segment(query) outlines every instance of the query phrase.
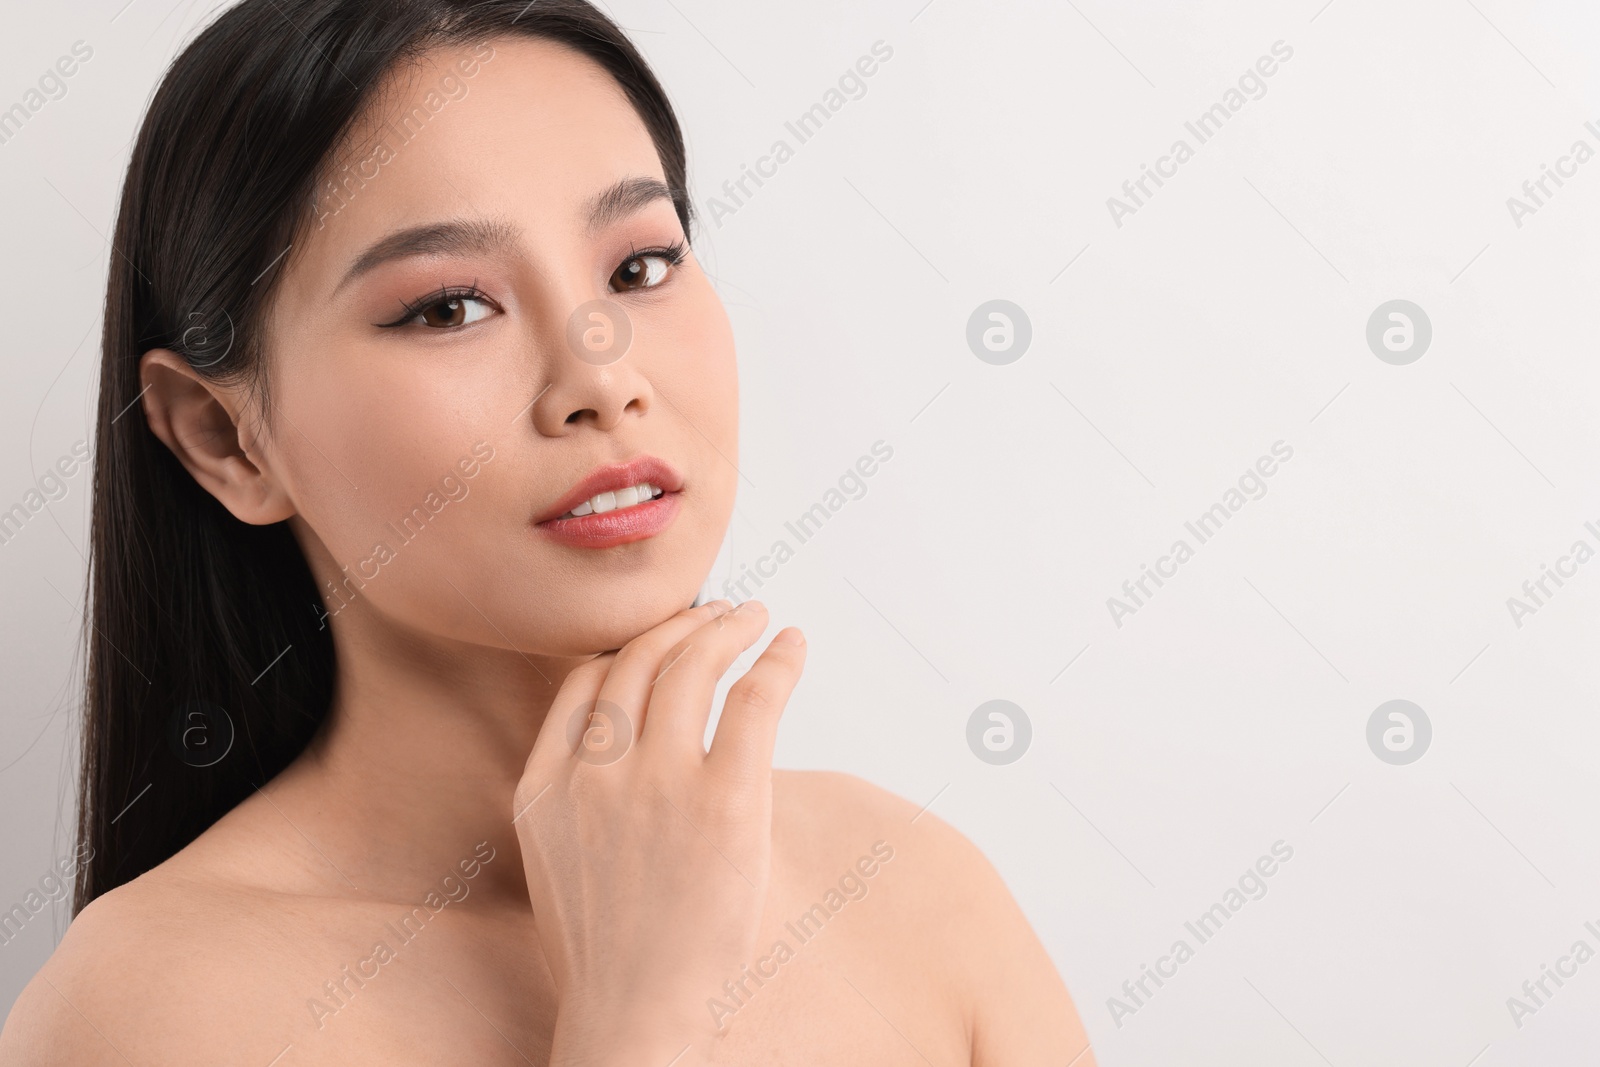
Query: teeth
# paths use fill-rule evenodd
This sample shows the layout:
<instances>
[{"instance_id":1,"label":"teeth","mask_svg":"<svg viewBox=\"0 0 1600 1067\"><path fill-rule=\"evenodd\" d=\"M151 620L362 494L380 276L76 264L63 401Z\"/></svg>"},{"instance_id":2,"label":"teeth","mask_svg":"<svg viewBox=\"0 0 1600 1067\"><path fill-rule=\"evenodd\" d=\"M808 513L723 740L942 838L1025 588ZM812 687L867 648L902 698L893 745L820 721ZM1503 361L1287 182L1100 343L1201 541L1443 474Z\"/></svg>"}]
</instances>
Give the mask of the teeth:
<instances>
[{"instance_id":1,"label":"teeth","mask_svg":"<svg viewBox=\"0 0 1600 1067\"><path fill-rule=\"evenodd\" d=\"M561 518L585 516L591 514L600 514L646 502L663 494L661 489L649 483L642 483L638 485L599 494L582 503Z\"/></svg>"}]
</instances>

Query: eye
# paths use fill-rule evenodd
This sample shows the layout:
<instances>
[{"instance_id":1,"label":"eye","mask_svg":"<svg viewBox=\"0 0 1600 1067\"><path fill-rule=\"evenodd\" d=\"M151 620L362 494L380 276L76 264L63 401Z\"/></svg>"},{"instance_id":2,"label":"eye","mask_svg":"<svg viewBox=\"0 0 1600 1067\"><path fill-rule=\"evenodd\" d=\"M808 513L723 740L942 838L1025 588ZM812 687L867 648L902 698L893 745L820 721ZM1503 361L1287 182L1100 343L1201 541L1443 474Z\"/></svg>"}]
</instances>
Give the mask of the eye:
<instances>
[{"instance_id":1,"label":"eye","mask_svg":"<svg viewBox=\"0 0 1600 1067\"><path fill-rule=\"evenodd\" d=\"M685 250L681 244L669 247L636 252L623 262L611 276L610 284L613 291L626 291L653 288L665 280L673 268L685 258Z\"/></svg>"},{"instance_id":2,"label":"eye","mask_svg":"<svg viewBox=\"0 0 1600 1067\"><path fill-rule=\"evenodd\" d=\"M380 325L389 328L416 324L436 329L450 329L467 325L487 317L496 308L485 296L474 289L444 290L417 301L405 304L405 314L398 320Z\"/></svg>"}]
</instances>

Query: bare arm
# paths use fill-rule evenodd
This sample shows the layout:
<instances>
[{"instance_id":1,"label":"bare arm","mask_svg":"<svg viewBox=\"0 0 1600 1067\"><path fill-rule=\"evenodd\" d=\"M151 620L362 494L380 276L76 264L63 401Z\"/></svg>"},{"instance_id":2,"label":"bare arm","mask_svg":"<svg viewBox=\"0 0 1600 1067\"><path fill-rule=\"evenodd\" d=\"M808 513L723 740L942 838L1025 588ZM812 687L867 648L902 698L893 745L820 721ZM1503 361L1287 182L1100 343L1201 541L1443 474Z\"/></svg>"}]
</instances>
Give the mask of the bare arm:
<instances>
[{"instance_id":1,"label":"bare arm","mask_svg":"<svg viewBox=\"0 0 1600 1067\"><path fill-rule=\"evenodd\" d=\"M970 991L974 1006L973 1067L1049 1064L1059 1067L1095 1067L1096 1061L1078 1013L1055 966L997 872L974 846L964 842L971 855L966 865L973 908L970 954L979 960Z\"/></svg>"}]
</instances>

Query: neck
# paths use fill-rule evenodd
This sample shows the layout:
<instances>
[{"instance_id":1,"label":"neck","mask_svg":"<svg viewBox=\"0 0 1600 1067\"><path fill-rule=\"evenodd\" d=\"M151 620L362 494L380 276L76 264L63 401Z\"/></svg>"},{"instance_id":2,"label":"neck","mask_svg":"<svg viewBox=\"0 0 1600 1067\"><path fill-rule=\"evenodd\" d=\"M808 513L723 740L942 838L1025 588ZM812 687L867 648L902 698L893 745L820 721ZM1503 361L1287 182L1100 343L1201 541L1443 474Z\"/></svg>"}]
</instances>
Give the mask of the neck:
<instances>
[{"instance_id":1,"label":"neck","mask_svg":"<svg viewBox=\"0 0 1600 1067\"><path fill-rule=\"evenodd\" d=\"M372 894L409 900L447 874L457 875L484 841L496 854L470 881L472 895L526 908L527 891L519 844L511 823L514 790L563 679L583 658L552 658L380 629L369 615L359 620L340 618L335 626L338 673L327 721L305 753L273 784L272 797L282 791L323 836L304 831L341 871L336 880Z\"/></svg>"}]
</instances>

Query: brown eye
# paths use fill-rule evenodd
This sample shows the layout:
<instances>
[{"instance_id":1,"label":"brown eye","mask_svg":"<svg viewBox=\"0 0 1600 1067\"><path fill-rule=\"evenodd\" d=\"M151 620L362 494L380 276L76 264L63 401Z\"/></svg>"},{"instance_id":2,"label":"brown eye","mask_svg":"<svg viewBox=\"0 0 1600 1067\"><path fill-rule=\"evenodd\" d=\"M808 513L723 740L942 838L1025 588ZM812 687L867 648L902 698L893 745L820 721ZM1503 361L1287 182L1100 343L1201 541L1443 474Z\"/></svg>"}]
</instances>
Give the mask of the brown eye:
<instances>
[{"instance_id":1,"label":"brown eye","mask_svg":"<svg viewBox=\"0 0 1600 1067\"><path fill-rule=\"evenodd\" d=\"M477 291L467 290L460 293L439 293L406 305L406 316L395 322L378 324L391 327L416 325L429 326L435 330L449 330L474 323L489 314L494 305Z\"/></svg>"},{"instance_id":2,"label":"brown eye","mask_svg":"<svg viewBox=\"0 0 1600 1067\"><path fill-rule=\"evenodd\" d=\"M666 256L647 253L633 256L623 262L611 276L610 283L614 291L623 291L654 287L663 281L674 262Z\"/></svg>"},{"instance_id":3,"label":"brown eye","mask_svg":"<svg viewBox=\"0 0 1600 1067\"><path fill-rule=\"evenodd\" d=\"M491 307L485 299L462 294L443 296L424 306L414 316L404 321L434 328L446 329L466 325L486 317Z\"/></svg>"}]
</instances>

